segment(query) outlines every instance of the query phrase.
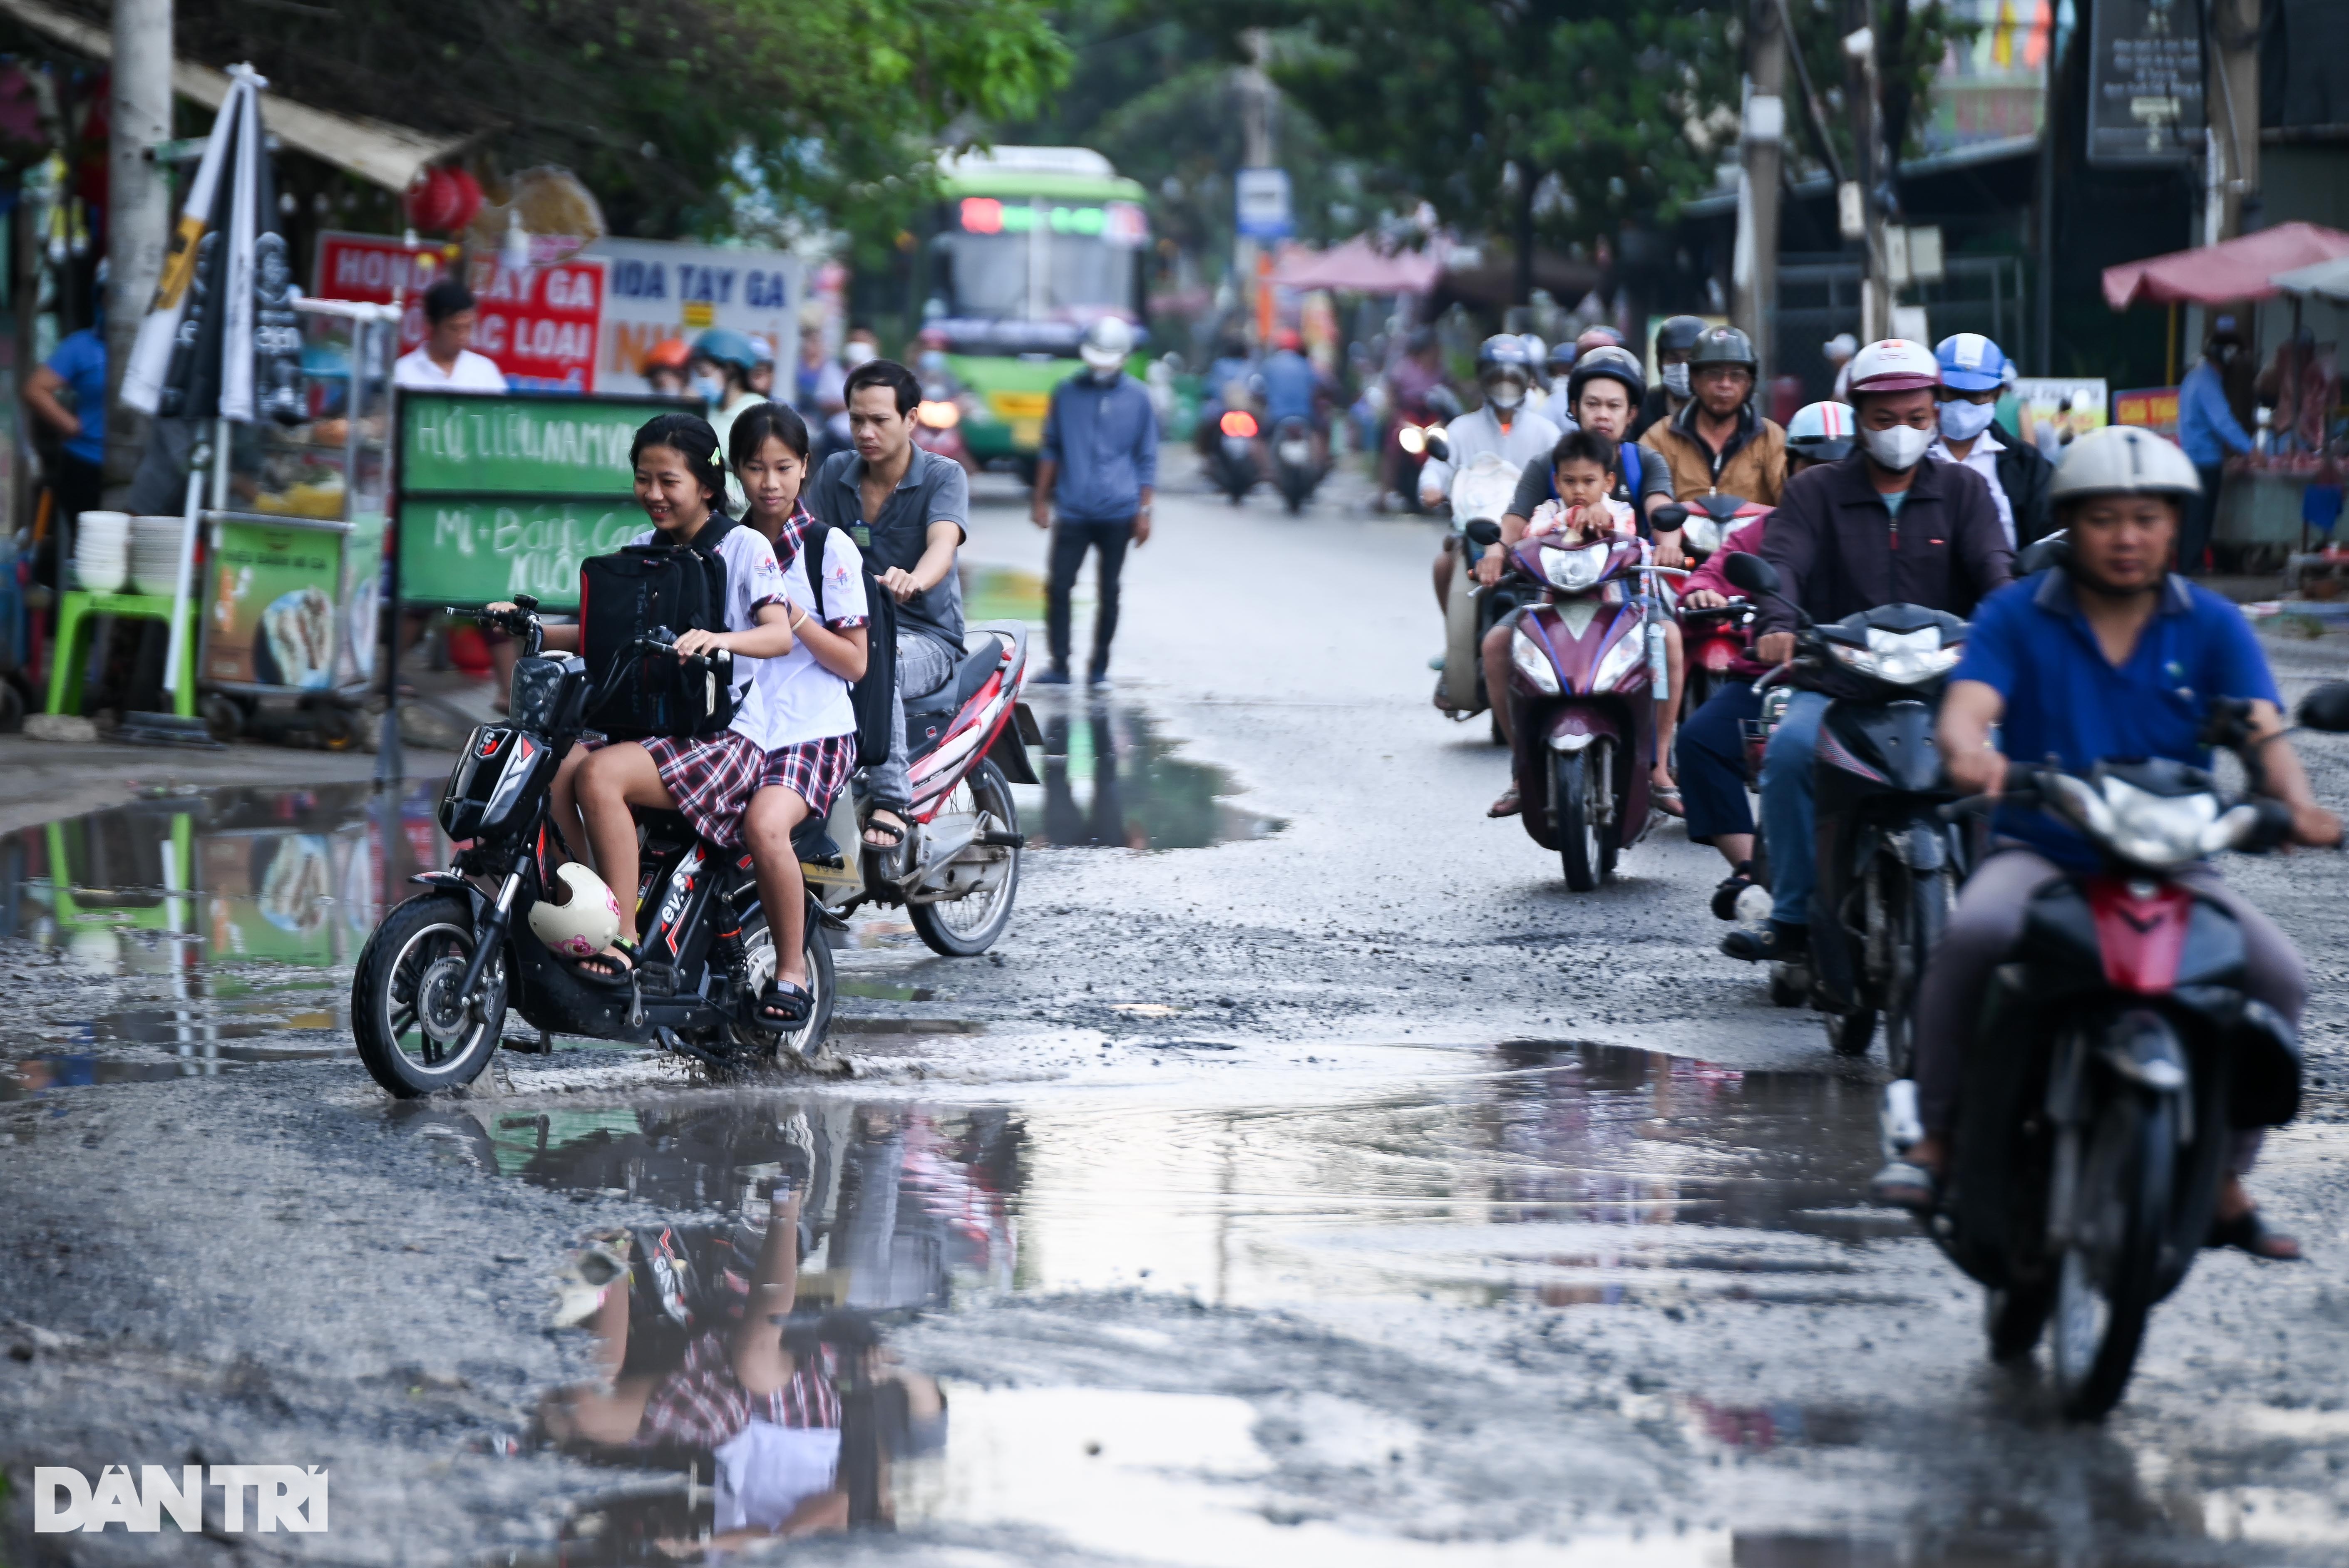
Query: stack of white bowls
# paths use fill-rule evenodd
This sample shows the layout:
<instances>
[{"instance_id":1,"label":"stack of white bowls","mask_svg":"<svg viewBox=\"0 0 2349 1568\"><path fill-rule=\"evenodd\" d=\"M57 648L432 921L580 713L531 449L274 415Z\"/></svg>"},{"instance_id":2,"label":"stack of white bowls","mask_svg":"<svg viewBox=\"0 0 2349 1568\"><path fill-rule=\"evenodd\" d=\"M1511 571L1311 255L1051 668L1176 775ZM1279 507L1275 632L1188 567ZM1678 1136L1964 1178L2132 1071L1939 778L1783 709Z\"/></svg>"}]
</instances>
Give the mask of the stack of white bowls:
<instances>
[{"instance_id":1,"label":"stack of white bowls","mask_svg":"<svg viewBox=\"0 0 2349 1568\"><path fill-rule=\"evenodd\" d=\"M129 514L117 511L89 511L80 513L76 523L75 574L79 586L87 592L104 593L119 593L124 586L129 572Z\"/></svg>"},{"instance_id":2,"label":"stack of white bowls","mask_svg":"<svg viewBox=\"0 0 2349 1568\"><path fill-rule=\"evenodd\" d=\"M184 524L182 517L175 516L139 516L131 519L130 576L136 593L150 595L171 595L177 592L180 558Z\"/></svg>"}]
</instances>

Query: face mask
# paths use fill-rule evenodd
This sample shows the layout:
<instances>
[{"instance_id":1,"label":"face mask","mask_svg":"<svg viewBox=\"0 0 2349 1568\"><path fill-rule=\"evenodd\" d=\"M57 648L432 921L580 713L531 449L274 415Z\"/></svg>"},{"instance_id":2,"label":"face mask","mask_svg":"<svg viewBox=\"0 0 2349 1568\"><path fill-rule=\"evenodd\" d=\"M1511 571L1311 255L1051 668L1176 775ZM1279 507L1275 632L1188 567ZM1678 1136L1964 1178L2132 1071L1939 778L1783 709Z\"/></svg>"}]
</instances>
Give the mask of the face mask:
<instances>
[{"instance_id":1,"label":"face mask","mask_svg":"<svg viewBox=\"0 0 2349 1568\"><path fill-rule=\"evenodd\" d=\"M1915 467L1923 458L1933 438L1933 432L1902 425L1885 429L1866 429L1861 432L1861 438L1868 452L1878 464L1894 472L1904 472Z\"/></svg>"},{"instance_id":2,"label":"face mask","mask_svg":"<svg viewBox=\"0 0 2349 1568\"><path fill-rule=\"evenodd\" d=\"M1525 387L1510 378L1497 381L1487 389L1486 397L1497 408L1505 410L1514 409L1521 405L1525 397Z\"/></svg>"},{"instance_id":3,"label":"face mask","mask_svg":"<svg viewBox=\"0 0 2349 1568\"><path fill-rule=\"evenodd\" d=\"M1661 380L1664 387L1671 397L1684 399L1691 396L1692 389L1690 367L1684 363L1662 366Z\"/></svg>"},{"instance_id":4,"label":"face mask","mask_svg":"<svg viewBox=\"0 0 2349 1568\"><path fill-rule=\"evenodd\" d=\"M1939 405L1939 422L1941 434L1951 441L1969 441L1980 436L1988 428L1995 416L1995 406L1992 404L1978 404L1963 400L1950 400Z\"/></svg>"},{"instance_id":5,"label":"face mask","mask_svg":"<svg viewBox=\"0 0 2349 1568\"><path fill-rule=\"evenodd\" d=\"M695 379L694 387L697 395L709 404L717 405L723 399L726 389L724 383L715 378L704 377Z\"/></svg>"}]
</instances>

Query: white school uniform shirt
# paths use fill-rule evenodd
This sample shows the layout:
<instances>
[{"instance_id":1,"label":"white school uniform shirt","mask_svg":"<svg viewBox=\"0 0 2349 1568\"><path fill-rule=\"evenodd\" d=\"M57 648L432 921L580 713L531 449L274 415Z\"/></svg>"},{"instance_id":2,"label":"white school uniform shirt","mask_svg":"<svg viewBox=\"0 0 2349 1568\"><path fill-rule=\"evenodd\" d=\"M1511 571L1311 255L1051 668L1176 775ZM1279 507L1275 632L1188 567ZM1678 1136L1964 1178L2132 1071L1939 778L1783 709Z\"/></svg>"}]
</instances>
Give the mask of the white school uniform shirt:
<instances>
[{"instance_id":1,"label":"white school uniform shirt","mask_svg":"<svg viewBox=\"0 0 2349 1568\"><path fill-rule=\"evenodd\" d=\"M492 360L471 350L460 350L453 366L445 371L432 359L422 346L400 356L395 364L395 386L403 389L429 391L507 392L506 378Z\"/></svg>"},{"instance_id":2,"label":"white school uniform shirt","mask_svg":"<svg viewBox=\"0 0 2349 1568\"><path fill-rule=\"evenodd\" d=\"M762 744L770 753L808 741L855 732L857 725L849 683L819 664L803 639L784 657L758 661L764 727ZM869 613L863 576L861 553L843 530L824 530L826 542L823 565L823 613L826 624L865 620ZM808 552L802 547L783 572L789 603L813 614L816 603L807 574Z\"/></svg>"},{"instance_id":3,"label":"white school uniform shirt","mask_svg":"<svg viewBox=\"0 0 2349 1568\"><path fill-rule=\"evenodd\" d=\"M2006 449L1987 428L1975 440L1971 451L1961 462L1953 456L1945 438L1937 435L1926 454L1930 459L1967 467L1981 475L1988 484L2010 547L2015 545L2016 534L2011 501L2003 489L1995 465L1995 455Z\"/></svg>"},{"instance_id":4,"label":"white school uniform shirt","mask_svg":"<svg viewBox=\"0 0 2349 1568\"><path fill-rule=\"evenodd\" d=\"M806 1499L833 1489L843 1435L840 1428L789 1429L753 1418L740 1433L714 1450L716 1474L714 1530L721 1532L751 1528L775 1531Z\"/></svg>"},{"instance_id":5,"label":"white school uniform shirt","mask_svg":"<svg viewBox=\"0 0 2349 1568\"><path fill-rule=\"evenodd\" d=\"M715 553L726 567L728 582L726 631L747 631L758 626L757 612L762 605L781 603L785 598L784 578L770 542L755 529L737 523L720 537ZM733 659L737 712L730 727L766 750L766 727L759 667L772 661L736 655ZM666 542L659 531L648 529L629 542L634 546L647 546Z\"/></svg>"}]
</instances>

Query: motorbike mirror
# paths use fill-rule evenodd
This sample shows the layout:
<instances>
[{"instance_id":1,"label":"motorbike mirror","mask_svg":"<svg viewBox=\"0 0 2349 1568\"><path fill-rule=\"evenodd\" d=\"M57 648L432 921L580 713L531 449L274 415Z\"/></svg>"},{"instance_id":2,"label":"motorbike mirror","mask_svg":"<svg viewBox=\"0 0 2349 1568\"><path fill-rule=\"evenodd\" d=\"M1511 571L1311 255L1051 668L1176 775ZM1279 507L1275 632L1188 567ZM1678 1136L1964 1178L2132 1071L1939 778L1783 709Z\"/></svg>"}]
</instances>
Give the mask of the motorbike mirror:
<instances>
[{"instance_id":1,"label":"motorbike mirror","mask_svg":"<svg viewBox=\"0 0 2349 1568\"><path fill-rule=\"evenodd\" d=\"M1500 525L1492 520L1480 518L1468 522L1464 529L1464 534L1468 542L1481 550L1487 549L1502 541ZM2349 686L2343 686L2344 691L2349 691Z\"/></svg>"},{"instance_id":2,"label":"motorbike mirror","mask_svg":"<svg viewBox=\"0 0 2349 1568\"><path fill-rule=\"evenodd\" d=\"M1733 584L1751 593L1776 595L1780 593L1781 582L1779 575L1770 564L1757 556L1743 552L1731 552L1723 565L1724 574Z\"/></svg>"},{"instance_id":3,"label":"motorbike mirror","mask_svg":"<svg viewBox=\"0 0 2349 1568\"><path fill-rule=\"evenodd\" d=\"M1689 508L1677 503L1671 503L1658 508L1651 514L1650 521L1652 529L1660 532L1676 531L1685 524L1689 517Z\"/></svg>"},{"instance_id":4,"label":"motorbike mirror","mask_svg":"<svg viewBox=\"0 0 2349 1568\"><path fill-rule=\"evenodd\" d=\"M1423 448L1428 456L1441 461L1449 461L1452 456L1446 436L1439 430L1432 428L1423 432Z\"/></svg>"},{"instance_id":5,"label":"motorbike mirror","mask_svg":"<svg viewBox=\"0 0 2349 1568\"><path fill-rule=\"evenodd\" d=\"M2297 711L2297 723L2309 729L2331 733L2349 732L2349 682L2332 682L2316 687L2303 698Z\"/></svg>"},{"instance_id":6,"label":"motorbike mirror","mask_svg":"<svg viewBox=\"0 0 2349 1568\"><path fill-rule=\"evenodd\" d=\"M2025 546L2015 560L2013 570L2017 577L2032 575L2039 572L2068 565L2071 551L2067 533L2059 531Z\"/></svg>"}]
</instances>

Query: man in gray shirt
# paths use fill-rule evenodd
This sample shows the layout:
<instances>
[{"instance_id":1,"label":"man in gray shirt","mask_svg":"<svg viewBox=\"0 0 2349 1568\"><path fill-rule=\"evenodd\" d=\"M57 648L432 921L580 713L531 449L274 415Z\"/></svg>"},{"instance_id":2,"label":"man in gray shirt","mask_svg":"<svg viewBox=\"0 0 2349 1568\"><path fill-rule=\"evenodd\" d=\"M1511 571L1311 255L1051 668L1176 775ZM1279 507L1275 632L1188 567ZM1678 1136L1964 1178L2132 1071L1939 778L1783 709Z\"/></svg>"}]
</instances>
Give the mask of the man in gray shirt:
<instances>
[{"instance_id":1,"label":"man in gray shirt","mask_svg":"<svg viewBox=\"0 0 2349 1568\"><path fill-rule=\"evenodd\" d=\"M847 377L844 389L854 449L826 458L809 496L810 510L823 522L850 531L879 583L896 601L895 686L890 754L868 777L870 809L864 841L887 858L904 842L911 801L904 698L928 695L946 685L964 654L964 624L956 552L967 535L969 482L961 466L913 445L912 437L921 383L906 366L877 358L856 367Z\"/></svg>"}]
</instances>

